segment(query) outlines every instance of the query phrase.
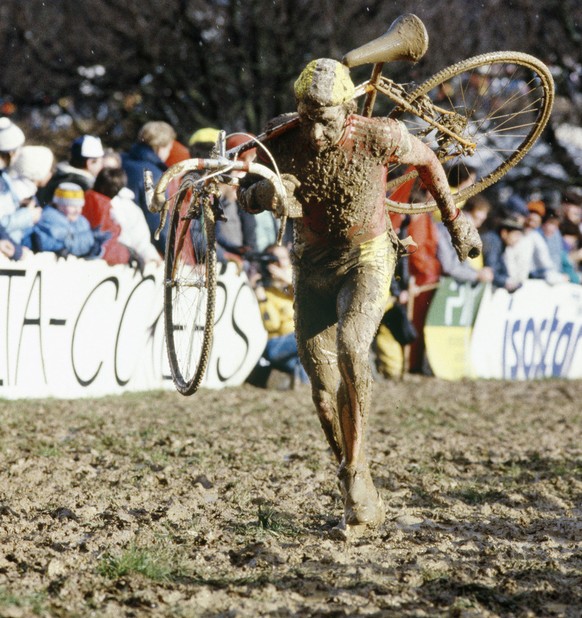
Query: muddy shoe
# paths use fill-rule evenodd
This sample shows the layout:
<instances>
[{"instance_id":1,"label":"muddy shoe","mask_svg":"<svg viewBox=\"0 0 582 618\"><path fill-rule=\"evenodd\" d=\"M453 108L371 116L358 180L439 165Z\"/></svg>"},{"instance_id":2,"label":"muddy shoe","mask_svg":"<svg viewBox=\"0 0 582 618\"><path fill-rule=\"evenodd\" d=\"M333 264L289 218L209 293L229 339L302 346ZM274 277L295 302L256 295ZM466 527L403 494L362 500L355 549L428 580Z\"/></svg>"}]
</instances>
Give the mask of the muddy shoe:
<instances>
[{"instance_id":1,"label":"muddy shoe","mask_svg":"<svg viewBox=\"0 0 582 618\"><path fill-rule=\"evenodd\" d=\"M380 526L385 518L385 512L383 502L372 480L368 465L364 464L356 467L341 467L338 473L338 480L344 503L344 514L341 522L334 530L338 536L344 539L362 533L368 528L374 528Z\"/></svg>"}]
</instances>

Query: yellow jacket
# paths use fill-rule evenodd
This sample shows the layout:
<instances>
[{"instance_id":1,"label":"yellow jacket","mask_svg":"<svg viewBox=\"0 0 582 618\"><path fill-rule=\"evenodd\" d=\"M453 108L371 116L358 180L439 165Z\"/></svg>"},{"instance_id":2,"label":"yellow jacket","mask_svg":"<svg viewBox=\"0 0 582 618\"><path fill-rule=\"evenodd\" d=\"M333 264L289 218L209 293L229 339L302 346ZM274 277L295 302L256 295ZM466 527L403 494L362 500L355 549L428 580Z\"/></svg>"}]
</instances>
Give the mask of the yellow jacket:
<instances>
[{"instance_id":1,"label":"yellow jacket","mask_svg":"<svg viewBox=\"0 0 582 618\"><path fill-rule=\"evenodd\" d=\"M266 300L259 301L259 306L264 326L268 333L269 338L273 338L294 332L294 320L293 299L293 295L273 287L269 287L265 289Z\"/></svg>"}]
</instances>

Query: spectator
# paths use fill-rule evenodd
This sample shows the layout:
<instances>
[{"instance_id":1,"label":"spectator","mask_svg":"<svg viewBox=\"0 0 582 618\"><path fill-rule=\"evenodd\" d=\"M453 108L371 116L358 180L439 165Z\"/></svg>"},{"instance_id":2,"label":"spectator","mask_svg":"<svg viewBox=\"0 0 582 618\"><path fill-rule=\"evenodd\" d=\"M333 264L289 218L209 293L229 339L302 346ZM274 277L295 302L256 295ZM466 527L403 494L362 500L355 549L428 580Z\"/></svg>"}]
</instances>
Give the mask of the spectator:
<instances>
[{"instance_id":1,"label":"spectator","mask_svg":"<svg viewBox=\"0 0 582 618\"><path fill-rule=\"evenodd\" d=\"M560 222L560 230L568 257L570 261L573 265L579 277L582 276L582 234L579 227L572 221L567 219Z\"/></svg>"},{"instance_id":2,"label":"spectator","mask_svg":"<svg viewBox=\"0 0 582 618\"><path fill-rule=\"evenodd\" d=\"M521 266L517 266L521 273L527 273L524 278L542 279L551 285L566 281L567 277L557 270L550 256L547 244L539 232L546 209L544 202L540 200L532 200L527 205L529 214L525 221L523 238L515 246L507 250L508 259L521 262Z\"/></svg>"},{"instance_id":3,"label":"spectator","mask_svg":"<svg viewBox=\"0 0 582 618\"><path fill-rule=\"evenodd\" d=\"M268 368L273 368L292 375L292 385L299 383L308 383L308 379L299 359L294 327L293 293L292 270L289 251L285 246L271 245L265 250L265 256L272 256L272 261L264 262L263 277L258 282L255 289L264 325L268 333L268 341L263 356Z\"/></svg>"},{"instance_id":4,"label":"spectator","mask_svg":"<svg viewBox=\"0 0 582 618\"><path fill-rule=\"evenodd\" d=\"M413 373L422 373L426 375L432 375L426 354L423 331L430 304L438 286L441 273L441 266L437 256L438 236L438 229L435 221L431 213L422 213L410 216L402 225L402 234L405 238L409 234L418 247L408 255L410 283L409 291L410 297L408 302L412 302L412 322L418 334L416 340L411 344L409 352L409 370ZM424 188L417 188L414 202L427 202L428 195Z\"/></svg>"},{"instance_id":5,"label":"spectator","mask_svg":"<svg viewBox=\"0 0 582 618\"><path fill-rule=\"evenodd\" d=\"M25 141L25 136L21 129L4 116L0 121L0 223L15 243L20 243L25 234L29 233L35 223L40 219L41 211L32 204L25 208L21 208L21 199L22 195L18 192L13 179L9 173L9 168L14 165Z\"/></svg>"},{"instance_id":6,"label":"spectator","mask_svg":"<svg viewBox=\"0 0 582 618\"><path fill-rule=\"evenodd\" d=\"M21 260L29 250L16 242L12 239L4 227L0 224L0 259L9 259L15 261Z\"/></svg>"},{"instance_id":7,"label":"spectator","mask_svg":"<svg viewBox=\"0 0 582 618\"><path fill-rule=\"evenodd\" d=\"M50 148L40 145L26 145L21 148L18 156L10 168L10 172L13 178L13 182L18 193L27 197L35 195L38 190L46 185L50 180L53 174L54 156Z\"/></svg>"},{"instance_id":8,"label":"spectator","mask_svg":"<svg viewBox=\"0 0 582 618\"><path fill-rule=\"evenodd\" d=\"M569 258L579 276L582 276L582 187L572 186L565 190L562 195L561 202L561 218L560 229L566 248Z\"/></svg>"},{"instance_id":9,"label":"spectator","mask_svg":"<svg viewBox=\"0 0 582 618\"><path fill-rule=\"evenodd\" d=\"M524 228L523 222L517 218L506 217L499 222L496 230L489 230L482 235L484 265L492 269L493 275L493 285L497 287L503 288L510 292L517 290L522 285L523 281L519 276L509 272L507 264L504 258L504 254L507 248L515 246L520 241L523 236Z\"/></svg>"},{"instance_id":10,"label":"spectator","mask_svg":"<svg viewBox=\"0 0 582 618\"><path fill-rule=\"evenodd\" d=\"M111 216L111 202L110 198L100 193L94 189L89 189L85 193L84 217L89 221L91 228L95 234L104 234L108 237L103 241L103 251L100 257L106 261L111 266L122 264L128 264L133 263L133 255L129 248L120 241L121 232L121 228ZM140 261L136 259L136 262L141 271L143 265Z\"/></svg>"},{"instance_id":11,"label":"spectator","mask_svg":"<svg viewBox=\"0 0 582 618\"><path fill-rule=\"evenodd\" d=\"M487 283L493 281L493 271L488 267L484 267L482 256L461 262L458 258L451 241L450 234L440 221L437 225L438 229L437 240L437 257L441 265L443 275L450 276L459 282L476 283ZM471 219L478 230L485 221L491 209L491 205L488 199L481 195L476 195L467 200L464 207L465 212Z\"/></svg>"},{"instance_id":12,"label":"spectator","mask_svg":"<svg viewBox=\"0 0 582 618\"><path fill-rule=\"evenodd\" d=\"M215 145L220 133L220 130L210 127L207 127L196 130L189 139L188 144L190 152L192 158L207 158Z\"/></svg>"},{"instance_id":13,"label":"spectator","mask_svg":"<svg viewBox=\"0 0 582 618\"><path fill-rule=\"evenodd\" d=\"M403 376L405 367L404 346L410 344L418 335L415 329L411 330L411 324L408 319L407 303L409 299L408 286L409 282L408 273L408 259L401 258L397 263L390 287L391 297L388 303L373 344L374 360L377 374L386 379L399 379ZM400 234L399 220L401 216L391 212L391 218L396 233ZM406 340L402 335L407 335Z\"/></svg>"},{"instance_id":14,"label":"spectator","mask_svg":"<svg viewBox=\"0 0 582 618\"><path fill-rule=\"evenodd\" d=\"M220 205L224 217L216 222L217 255L220 261L234 260L239 263L249 251L257 251L255 229L255 216L245 212L240 206L238 201L237 188L230 185L221 185ZM240 133L229 137L226 141L226 151L230 150L249 141L253 136ZM238 158L251 162L256 158L256 149L252 148L243 152ZM233 171L230 175L240 178L244 177L244 172Z\"/></svg>"},{"instance_id":15,"label":"spectator","mask_svg":"<svg viewBox=\"0 0 582 618\"><path fill-rule=\"evenodd\" d=\"M54 193L53 202L54 206L48 205L44 207L40 220L34 227L31 234L25 240L26 244L36 252L53 252L62 258L71 255L78 257L93 258L102 256L102 244L106 237L102 235L94 235L88 220L82 214L83 207L85 202L85 195L81 186L73 183L65 182L57 186Z\"/></svg>"},{"instance_id":16,"label":"spectator","mask_svg":"<svg viewBox=\"0 0 582 618\"><path fill-rule=\"evenodd\" d=\"M183 144L176 139L175 139L172 146L170 153L166 161L167 168L177 163L191 158L190 152L188 148Z\"/></svg>"},{"instance_id":17,"label":"spectator","mask_svg":"<svg viewBox=\"0 0 582 618\"><path fill-rule=\"evenodd\" d=\"M65 182L77 184L85 191L91 188L97 175L103 166L104 150L100 138L90 135L84 135L75 139L71 145L69 161L59 163L54 174L46 186L40 189L38 193L38 198L41 205L45 205L51 203L56 187Z\"/></svg>"},{"instance_id":18,"label":"spectator","mask_svg":"<svg viewBox=\"0 0 582 618\"><path fill-rule=\"evenodd\" d=\"M559 229L560 219L558 212L551 208L546 208L546 212L542 218L541 233L547 244L551 259L557 272L565 274L572 283L580 283L580 278L575 268L570 259L561 234Z\"/></svg>"},{"instance_id":19,"label":"spectator","mask_svg":"<svg viewBox=\"0 0 582 618\"><path fill-rule=\"evenodd\" d=\"M103 163L103 168L122 168L122 158L120 153L112 148L107 148L104 150Z\"/></svg>"},{"instance_id":20,"label":"spectator","mask_svg":"<svg viewBox=\"0 0 582 618\"><path fill-rule=\"evenodd\" d=\"M107 209L111 218L120 228L118 240L136 254L139 260L143 263L153 262L159 264L162 260L160 255L150 239L150 231L143 213L134 200L134 194L127 186L127 176L123 168L104 168L97 176L94 187L94 191L108 198Z\"/></svg>"},{"instance_id":21,"label":"spectator","mask_svg":"<svg viewBox=\"0 0 582 618\"><path fill-rule=\"evenodd\" d=\"M144 124L138 133L137 140L127 153L122 154L122 164L128 178L128 188L133 192L136 202L144 214L150 231L150 240L162 255L164 251L168 227L168 221L160 232L159 239L154 238L160 222L160 215L149 211L147 207L144 183L144 173L147 169L152 173L154 185L158 182L167 167L166 162L170 154L176 135L175 131L168 123L161 121L151 121Z\"/></svg>"},{"instance_id":22,"label":"spectator","mask_svg":"<svg viewBox=\"0 0 582 618\"><path fill-rule=\"evenodd\" d=\"M578 227L580 233L582 234L582 187L573 186L566 189L562 194L561 198L560 217L562 222L569 221Z\"/></svg>"}]
</instances>

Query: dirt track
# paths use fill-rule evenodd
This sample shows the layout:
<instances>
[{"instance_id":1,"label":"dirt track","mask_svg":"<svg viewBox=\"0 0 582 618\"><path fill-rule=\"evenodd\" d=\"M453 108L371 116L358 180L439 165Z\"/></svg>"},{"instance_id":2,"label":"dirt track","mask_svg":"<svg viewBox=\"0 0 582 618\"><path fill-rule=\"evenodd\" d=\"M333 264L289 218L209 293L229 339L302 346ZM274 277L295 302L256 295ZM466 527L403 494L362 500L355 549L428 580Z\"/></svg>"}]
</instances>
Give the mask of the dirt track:
<instances>
[{"instance_id":1,"label":"dirt track","mask_svg":"<svg viewBox=\"0 0 582 618\"><path fill-rule=\"evenodd\" d=\"M0 617L241 616L350 616L399 617L582 616L582 382L547 381L535 383L474 382L454 384L430 378L409 378L400 384L377 384L370 428L370 450L375 478L387 505L388 519L377 533L346 545L329 537L341 511L332 462L310 404L309 391L265 391L246 386L219 392L206 390L187 399L173 393L153 393L86 401L0 402L0 537Z\"/></svg>"}]
</instances>

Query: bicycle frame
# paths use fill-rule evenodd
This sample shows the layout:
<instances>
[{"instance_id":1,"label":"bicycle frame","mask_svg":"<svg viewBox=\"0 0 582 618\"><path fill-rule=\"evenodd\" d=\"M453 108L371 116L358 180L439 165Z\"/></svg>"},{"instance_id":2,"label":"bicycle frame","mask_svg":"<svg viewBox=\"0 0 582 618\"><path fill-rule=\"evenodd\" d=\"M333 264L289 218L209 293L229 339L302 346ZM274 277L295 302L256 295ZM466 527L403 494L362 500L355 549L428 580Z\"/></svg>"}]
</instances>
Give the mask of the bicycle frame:
<instances>
[{"instance_id":1,"label":"bicycle frame","mask_svg":"<svg viewBox=\"0 0 582 618\"><path fill-rule=\"evenodd\" d=\"M418 98L411 102L405 97L409 96L403 86L386 77L379 75L375 78L374 74L369 80L359 85L356 89L356 99L371 92L380 92L387 97L403 111L412 113L432 127L454 139L466 149L464 154L472 154L476 148L477 144L452 131L434 118L435 112L442 115L454 116L454 113L436 106L429 100L425 98L417 106ZM362 115L371 116L374 98L371 99L372 105L367 101Z\"/></svg>"}]
</instances>

